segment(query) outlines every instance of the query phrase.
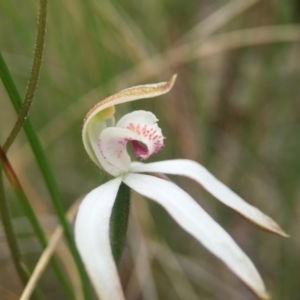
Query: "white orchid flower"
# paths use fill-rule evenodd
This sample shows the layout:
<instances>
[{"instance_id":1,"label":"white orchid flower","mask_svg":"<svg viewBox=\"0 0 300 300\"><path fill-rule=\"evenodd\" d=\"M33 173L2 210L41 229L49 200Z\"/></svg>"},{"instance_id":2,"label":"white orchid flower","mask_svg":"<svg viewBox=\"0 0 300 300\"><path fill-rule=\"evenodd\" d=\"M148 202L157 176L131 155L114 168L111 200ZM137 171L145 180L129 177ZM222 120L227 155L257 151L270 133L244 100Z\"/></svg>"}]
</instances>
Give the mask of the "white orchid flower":
<instances>
[{"instance_id":1,"label":"white orchid flower","mask_svg":"<svg viewBox=\"0 0 300 300\"><path fill-rule=\"evenodd\" d=\"M139 99L158 96L168 92L172 87L176 78L176 74L167 82L138 86L126 89L101 101L86 116L83 129L83 142L87 152L96 165L102 168L115 178L103 184L92 191L85 197L80 206L75 225L75 238L78 249L97 294L101 300L123 300L124 296L111 249L109 227L112 210L120 184L123 182L136 192L160 204L174 219L178 224L221 260L261 299L269 299L262 279L251 261L223 228L206 213L192 197L172 182L150 175L139 174L143 172L152 172L186 176L196 181L220 201L263 229L283 236L287 236L274 221L259 210L247 203L212 175L201 165L193 161L185 159L170 160L146 164L138 162L132 162L126 150L127 142L131 143L136 156L144 160L161 149L164 138L160 129L157 124L157 119L153 113L144 111L135 111L126 115L115 125L114 118L115 109L114 105Z\"/></svg>"}]
</instances>

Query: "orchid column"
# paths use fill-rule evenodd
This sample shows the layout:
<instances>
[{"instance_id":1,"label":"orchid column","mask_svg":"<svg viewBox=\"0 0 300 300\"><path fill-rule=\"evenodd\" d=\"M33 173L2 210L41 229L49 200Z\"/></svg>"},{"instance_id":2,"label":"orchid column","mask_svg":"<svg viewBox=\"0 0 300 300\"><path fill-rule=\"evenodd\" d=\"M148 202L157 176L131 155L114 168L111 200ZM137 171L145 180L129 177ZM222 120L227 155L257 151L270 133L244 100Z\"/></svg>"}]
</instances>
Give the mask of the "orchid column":
<instances>
[{"instance_id":1,"label":"orchid column","mask_svg":"<svg viewBox=\"0 0 300 300\"><path fill-rule=\"evenodd\" d=\"M270 218L257 209L246 202L218 180L199 164L190 160L182 159L157 162L148 164L131 161L126 149L128 142L132 145L135 155L141 160L145 160L151 155L156 153L162 148L164 138L161 130L158 126L156 116L152 113L141 110L130 113L121 118L116 125L114 119L115 105L139 99L158 96L168 92L175 83L176 75L167 82L138 86L126 89L105 99L93 107L84 120L83 135L83 141L86 151L97 166L103 169L114 178L90 192L84 199L79 209L75 225L75 236L77 246L88 273L99 298L103 300L122 300L124 297L112 252L110 241L110 219L114 203L120 186L122 182L133 190L163 206L170 215L177 223L211 252L221 260L261 299L269 299L263 282L252 262L220 225L213 220L196 202L192 197L172 182L148 175L139 174L145 172L162 173L187 176L200 184L221 202L233 209L253 223L266 230L280 235L287 236L280 227Z\"/></svg>"}]
</instances>

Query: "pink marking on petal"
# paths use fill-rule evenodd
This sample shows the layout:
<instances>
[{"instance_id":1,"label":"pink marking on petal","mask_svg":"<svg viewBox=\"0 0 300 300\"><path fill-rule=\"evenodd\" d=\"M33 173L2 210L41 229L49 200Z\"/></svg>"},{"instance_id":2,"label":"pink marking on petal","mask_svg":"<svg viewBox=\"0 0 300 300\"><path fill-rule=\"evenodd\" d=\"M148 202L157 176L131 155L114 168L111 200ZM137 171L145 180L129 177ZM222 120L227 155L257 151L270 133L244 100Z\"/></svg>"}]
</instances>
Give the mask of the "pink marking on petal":
<instances>
[{"instance_id":1,"label":"pink marking on petal","mask_svg":"<svg viewBox=\"0 0 300 300\"><path fill-rule=\"evenodd\" d=\"M140 137L135 140L132 140L132 144L135 155L140 158L144 160L148 158L151 155L156 153L160 150L163 145L163 140L164 138L161 134L160 129L155 127L153 129L154 124L135 123L131 122L124 128L126 128L135 133Z\"/></svg>"},{"instance_id":2,"label":"pink marking on petal","mask_svg":"<svg viewBox=\"0 0 300 300\"><path fill-rule=\"evenodd\" d=\"M105 156L102 148L101 139L98 140L98 145L100 153L105 160L106 160L106 156Z\"/></svg>"},{"instance_id":3,"label":"pink marking on petal","mask_svg":"<svg viewBox=\"0 0 300 300\"><path fill-rule=\"evenodd\" d=\"M134 150L135 155L140 158L144 160L148 158L149 156L149 151L146 146L141 145L138 141L134 140L131 142Z\"/></svg>"}]
</instances>

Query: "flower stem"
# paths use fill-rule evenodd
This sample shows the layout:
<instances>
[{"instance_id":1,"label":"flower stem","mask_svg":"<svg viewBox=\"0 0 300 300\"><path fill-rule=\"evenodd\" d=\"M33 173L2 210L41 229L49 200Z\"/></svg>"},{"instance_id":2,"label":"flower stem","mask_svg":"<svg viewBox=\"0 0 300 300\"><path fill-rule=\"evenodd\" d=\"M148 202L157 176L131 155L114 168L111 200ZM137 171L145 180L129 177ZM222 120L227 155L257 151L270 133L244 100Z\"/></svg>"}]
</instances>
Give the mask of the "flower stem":
<instances>
[{"instance_id":1,"label":"flower stem","mask_svg":"<svg viewBox=\"0 0 300 300\"><path fill-rule=\"evenodd\" d=\"M117 266L119 266L121 259L125 243L130 209L130 188L122 182L121 184L113 208L111 217L110 222L110 234L111 246L114 259Z\"/></svg>"},{"instance_id":2,"label":"flower stem","mask_svg":"<svg viewBox=\"0 0 300 300\"><path fill-rule=\"evenodd\" d=\"M37 86L41 67L44 48L46 28L47 10L47 0L40 0L39 14L38 19L38 24L36 42L33 61L30 77L25 97L21 108L19 112L18 117L14 126L3 146L4 151L6 152L12 144L17 136L23 125L29 112Z\"/></svg>"},{"instance_id":3,"label":"flower stem","mask_svg":"<svg viewBox=\"0 0 300 300\"><path fill-rule=\"evenodd\" d=\"M39 167L42 174L56 211L60 222L63 226L67 242L73 257L78 269L82 284L85 299L92 299L89 281L75 244L72 232L69 224L66 218L59 193L57 185L53 176L47 159L41 145L36 133L29 118L27 118L24 123L24 130ZM19 112L20 108L22 104L22 100L0 51L0 76L11 101L16 111Z\"/></svg>"}]
</instances>

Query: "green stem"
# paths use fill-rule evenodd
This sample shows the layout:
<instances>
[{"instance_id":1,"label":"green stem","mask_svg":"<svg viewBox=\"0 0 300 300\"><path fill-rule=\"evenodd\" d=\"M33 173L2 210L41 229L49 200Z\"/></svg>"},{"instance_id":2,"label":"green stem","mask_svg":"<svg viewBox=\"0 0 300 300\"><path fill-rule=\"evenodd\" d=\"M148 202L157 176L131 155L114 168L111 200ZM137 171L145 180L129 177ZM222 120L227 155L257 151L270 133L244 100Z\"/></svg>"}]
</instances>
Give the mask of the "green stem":
<instances>
[{"instance_id":1,"label":"green stem","mask_svg":"<svg viewBox=\"0 0 300 300\"><path fill-rule=\"evenodd\" d=\"M121 259L125 243L128 224L129 215L130 209L130 188L123 183L122 183L120 187L114 204L110 221L110 234L111 246L114 259L117 266L119 266Z\"/></svg>"},{"instance_id":2,"label":"green stem","mask_svg":"<svg viewBox=\"0 0 300 300\"><path fill-rule=\"evenodd\" d=\"M38 82L40 72L41 68L44 48L46 28L47 10L47 0L40 0L40 5L38 21L38 25L36 41L34 56L33 61L29 82L25 97L22 106L15 124L14 124L13 128L3 146L4 151L6 152L12 144L20 131L25 121L30 109L36 89Z\"/></svg>"},{"instance_id":3,"label":"green stem","mask_svg":"<svg viewBox=\"0 0 300 300\"><path fill-rule=\"evenodd\" d=\"M28 218L35 233L37 237L43 248L47 248L46 247L48 243L47 239L39 222L34 212L18 178L4 151L0 145L0 157L3 165L10 181L19 200L21 206L23 210ZM66 278L57 260L53 257L50 262L58 278L65 290L70 300L71 299L76 299L72 288L70 284Z\"/></svg>"},{"instance_id":4,"label":"green stem","mask_svg":"<svg viewBox=\"0 0 300 300\"><path fill-rule=\"evenodd\" d=\"M23 267L23 265L18 245L17 241L11 220L8 206L5 194L2 174L3 168L2 162L0 162L0 208L1 216L8 243L9 247L11 251L12 258L15 265L15 267L24 285L25 285L27 281L27 277Z\"/></svg>"},{"instance_id":5,"label":"green stem","mask_svg":"<svg viewBox=\"0 0 300 300\"><path fill-rule=\"evenodd\" d=\"M60 222L64 230L67 242L75 262L77 266L82 283L83 292L84 292L85 299L92 299L92 296L90 288L89 281L75 244L70 226L66 218L60 197L58 191L57 185L52 174L51 170L41 145L29 118L27 118L23 127L30 145L42 174ZM16 111L19 112L20 108L22 104L22 100L13 80L5 62L0 51L0 76L5 88Z\"/></svg>"},{"instance_id":6,"label":"green stem","mask_svg":"<svg viewBox=\"0 0 300 300\"><path fill-rule=\"evenodd\" d=\"M3 226L6 236L11 255L17 272L22 282L25 286L27 282L30 275L23 261L22 260L16 237L11 220L8 205L5 194L2 174L3 168L2 162L0 160L0 212L3 224ZM34 295L34 299L43 299L42 295L41 295L40 291L36 290Z\"/></svg>"}]
</instances>

